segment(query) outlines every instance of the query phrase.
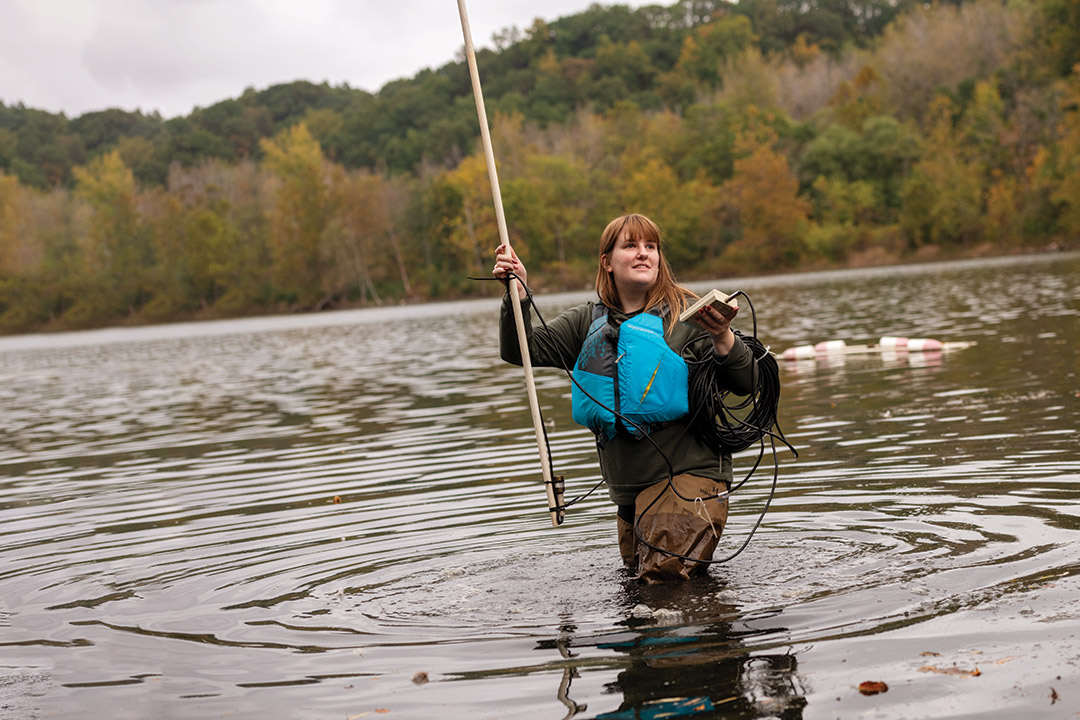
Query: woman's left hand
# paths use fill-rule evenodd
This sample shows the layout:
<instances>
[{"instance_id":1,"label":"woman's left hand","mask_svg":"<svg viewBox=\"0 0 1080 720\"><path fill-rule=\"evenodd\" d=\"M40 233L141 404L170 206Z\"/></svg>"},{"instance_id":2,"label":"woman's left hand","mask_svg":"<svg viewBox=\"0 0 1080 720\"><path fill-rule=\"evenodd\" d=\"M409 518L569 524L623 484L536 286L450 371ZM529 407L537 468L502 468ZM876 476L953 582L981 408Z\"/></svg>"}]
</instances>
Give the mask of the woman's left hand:
<instances>
[{"instance_id":1,"label":"woman's left hand","mask_svg":"<svg viewBox=\"0 0 1080 720\"><path fill-rule=\"evenodd\" d=\"M707 305L698 312L698 321L712 337L714 352L721 357L726 356L731 350L734 344L734 335L729 326L739 311L737 306L729 316L725 316L713 307Z\"/></svg>"}]
</instances>

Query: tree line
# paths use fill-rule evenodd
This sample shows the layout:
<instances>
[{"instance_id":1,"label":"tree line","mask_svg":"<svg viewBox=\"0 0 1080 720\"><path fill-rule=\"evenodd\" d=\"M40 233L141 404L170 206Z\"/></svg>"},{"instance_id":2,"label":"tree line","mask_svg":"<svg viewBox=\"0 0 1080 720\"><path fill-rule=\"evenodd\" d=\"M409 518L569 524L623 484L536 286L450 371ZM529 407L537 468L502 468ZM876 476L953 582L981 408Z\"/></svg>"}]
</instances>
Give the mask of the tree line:
<instances>
[{"instance_id":1,"label":"tree line","mask_svg":"<svg viewBox=\"0 0 1080 720\"><path fill-rule=\"evenodd\" d=\"M1080 227L1080 11L1074 0L1009 3L993 0L925 6L884 0L750 1L683 0L669 7L592 7L585 13L498 34L495 50L479 54L508 222L538 290L586 286L595 270L595 242L609 218L627 211L645 212L664 228L673 264L684 278L879 262L963 252L999 252L1076 240ZM497 236L467 72L461 61L387 85L378 93L300 83L276 86L170 120L113 110L72 119L0 104L0 329L7 332L389 302L496 292L490 284L467 280L487 268Z\"/></svg>"}]
</instances>

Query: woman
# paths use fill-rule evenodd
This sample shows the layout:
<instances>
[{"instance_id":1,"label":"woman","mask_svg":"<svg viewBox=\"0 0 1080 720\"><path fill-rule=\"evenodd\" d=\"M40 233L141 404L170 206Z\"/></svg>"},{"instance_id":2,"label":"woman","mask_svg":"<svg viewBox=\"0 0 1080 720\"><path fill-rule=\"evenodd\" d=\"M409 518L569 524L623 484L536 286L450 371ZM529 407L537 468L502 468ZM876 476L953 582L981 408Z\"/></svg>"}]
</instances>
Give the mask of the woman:
<instances>
[{"instance_id":1,"label":"woman","mask_svg":"<svg viewBox=\"0 0 1080 720\"><path fill-rule=\"evenodd\" d=\"M705 333L677 320L693 293L678 285L663 255L659 228L644 215L630 214L611 221L601 235L596 287L599 300L569 309L546 326L532 326L525 290L519 285L532 365L573 368L572 400L575 420L596 432L600 466L611 500L616 504L619 546L624 563L649 583L688 577L706 565L682 559L671 553L702 560L710 560L727 515L727 497L715 499L732 484L731 456L703 443L691 429L687 386L688 362L713 362L720 384L738 395L750 395L755 385L755 362L751 352L729 327L736 312L727 317L708 306L698 314ZM520 366L522 361L509 296L505 297L500 320L500 349L503 360ZM512 249L498 247L493 275L505 282L510 271L527 285L527 271Z\"/></svg>"}]
</instances>

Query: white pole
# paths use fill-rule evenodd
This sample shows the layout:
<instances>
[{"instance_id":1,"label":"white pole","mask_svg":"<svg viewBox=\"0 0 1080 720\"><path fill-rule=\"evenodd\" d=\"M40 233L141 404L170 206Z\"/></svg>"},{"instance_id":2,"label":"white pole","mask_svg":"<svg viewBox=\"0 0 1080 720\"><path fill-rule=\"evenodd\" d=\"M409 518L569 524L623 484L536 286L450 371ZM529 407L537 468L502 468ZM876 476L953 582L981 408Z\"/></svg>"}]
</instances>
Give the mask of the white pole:
<instances>
[{"instance_id":1,"label":"white pole","mask_svg":"<svg viewBox=\"0 0 1080 720\"><path fill-rule=\"evenodd\" d=\"M513 310L525 376L527 392L541 463L542 472L553 528L560 523L554 488L554 483L548 455L546 451L544 435L529 352L522 309L518 292L518 279L510 278L508 290ZM466 55L472 84L495 209L500 241L509 251L511 247L508 235L494 156L468 17L464 0L457 0L465 44Z\"/></svg>"}]
</instances>

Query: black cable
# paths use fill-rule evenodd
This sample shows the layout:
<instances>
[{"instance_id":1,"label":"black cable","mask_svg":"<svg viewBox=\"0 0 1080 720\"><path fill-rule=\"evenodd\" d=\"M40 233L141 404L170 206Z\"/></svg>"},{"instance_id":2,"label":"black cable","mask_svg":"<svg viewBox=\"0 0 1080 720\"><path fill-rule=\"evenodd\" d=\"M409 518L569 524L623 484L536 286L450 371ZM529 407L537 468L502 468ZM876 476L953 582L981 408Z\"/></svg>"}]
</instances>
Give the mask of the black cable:
<instances>
[{"instance_id":1,"label":"black cable","mask_svg":"<svg viewBox=\"0 0 1080 720\"><path fill-rule=\"evenodd\" d=\"M777 421L780 387L778 364L769 351L756 338L734 331L755 356L757 381L755 392L736 404L730 406L727 401L733 395L730 390L722 389L717 377L718 367L710 360L690 364L689 391L691 407L695 414L694 431L704 443L732 454L743 451L758 442L763 436L772 435L771 428L777 427L776 437L782 438Z\"/></svg>"}]
</instances>

